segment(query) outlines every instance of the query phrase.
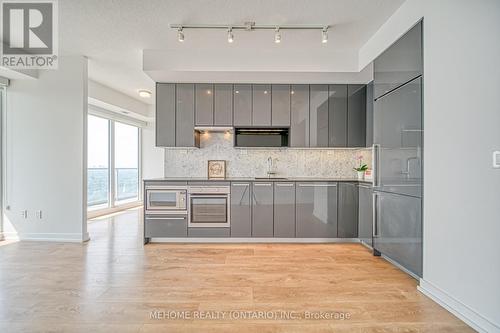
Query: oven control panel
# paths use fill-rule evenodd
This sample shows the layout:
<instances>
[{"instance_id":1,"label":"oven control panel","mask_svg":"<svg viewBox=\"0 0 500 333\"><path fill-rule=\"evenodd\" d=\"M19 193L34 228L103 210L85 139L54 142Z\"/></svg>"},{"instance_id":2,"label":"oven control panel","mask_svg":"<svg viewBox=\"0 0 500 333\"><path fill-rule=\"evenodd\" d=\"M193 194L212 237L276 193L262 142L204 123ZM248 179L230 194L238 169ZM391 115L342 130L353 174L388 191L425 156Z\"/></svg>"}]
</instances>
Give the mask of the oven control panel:
<instances>
[{"instance_id":1,"label":"oven control panel","mask_svg":"<svg viewBox=\"0 0 500 333\"><path fill-rule=\"evenodd\" d=\"M190 186L187 191L191 194L229 194L230 192L230 187L228 186Z\"/></svg>"}]
</instances>

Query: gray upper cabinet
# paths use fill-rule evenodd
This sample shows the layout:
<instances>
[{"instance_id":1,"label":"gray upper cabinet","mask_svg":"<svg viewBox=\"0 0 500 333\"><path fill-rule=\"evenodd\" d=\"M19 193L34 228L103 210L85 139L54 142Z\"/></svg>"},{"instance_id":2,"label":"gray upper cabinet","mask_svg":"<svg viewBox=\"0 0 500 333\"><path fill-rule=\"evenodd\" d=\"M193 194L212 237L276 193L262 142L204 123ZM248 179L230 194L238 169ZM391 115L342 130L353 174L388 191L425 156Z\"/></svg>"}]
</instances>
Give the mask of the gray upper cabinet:
<instances>
[{"instance_id":1,"label":"gray upper cabinet","mask_svg":"<svg viewBox=\"0 0 500 333\"><path fill-rule=\"evenodd\" d=\"M195 87L196 92L195 103L195 122L196 126L212 126L214 123L214 98L213 100L214 93L214 89L212 84L196 84Z\"/></svg>"},{"instance_id":2,"label":"gray upper cabinet","mask_svg":"<svg viewBox=\"0 0 500 333\"><path fill-rule=\"evenodd\" d=\"M215 84L214 87L215 91L214 100L214 126L233 126L233 84Z\"/></svg>"},{"instance_id":3,"label":"gray upper cabinet","mask_svg":"<svg viewBox=\"0 0 500 333\"><path fill-rule=\"evenodd\" d=\"M337 238L337 187L336 183L330 182L305 182L303 183L297 183L296 194L296 238Z\"/></svg>"},{"instance_id":4,"label":"gray upper cabinet","mask_svg":"<svg viewBox=\"0 0 500 333\"><path fill-rule=\"evenodd\" d=\"M338 237L343 238L358 238L358 188L356 183L342 182L338 184Z\"/></svg>"},{"instance_id":5,"label":"gray upper cabinet","mask_svg":"<svg viewBox=\"0 0 500 333\"><path fill-rule=\"evenodd\" d=\"M231 237L251 237L252 232L251 209L251 182L233 182L231 185Z\"/></svg>"},{"instance_id":6,"label":"gray upper cabinet","mask_svg":"<svg viewBox=\"0 0 500 333\"><path fill-rule=\"evenodd\" d=\"M175 116L175 84L170 84L158 83L156 86L156 120L155 124L156 128L156 147L175 147L175 123L176 125Z\"/></svg>"},{"instance_id":7,"label":"gray upper cabinet","mask_svg":"<svg viewBox=\"0 0 500 333\"><path fill-rule=\"evenodd\" d=\"M295 237L296 226L295 221L295 183L291 182L276 182L274 185L274 237L293 238Z\"/></svg>"},{"instance_id":8,"label":"gray upper cabinet","mask_svg":"<svg viewBox=\"0 0 500 333\"><path fill-rule=\"evenodd\" d=\"M252 126L271 126L271 85L260 84L258 85L253 85L252 94Z\"/></svg>"},{"instance_id":9,"label":"gray upper cabinet","mask_svg":"<svg viewBox=\"0 0 500 333\"><path fill-rule=\"evenodd\" d=\"M273 237L273 206L274 202L273 197L273 182L254 182L252 190L252 237Z\"/></svg>"},{"instance_id":10,"label":"gray upper cabinet","mask_svg":"<svg viewBox=\"0 0 500 333\"><path fill-rule=\"evenodd\" d=\"M373 246L372 242L373 226L373 202L372 193L373 193L371 185L367 184L358 184L358 196L359 200L358 209L358 236L361 241L370 246Z\"/></svg>"},{"instance_id":11,"label":"gray upper cabinet","mask_svg":"<svg viewBox=\"0 0 500 333\"><path fill-rule=\"evenodd\" d=\"M234 94L234 126L252 126L252 85L248 84L234 84L233 88Z\"/></svg>"},{"instance_id":12,"label":"gray upper cabinet","mask_svg":"<svg viewBox=\"0 0 500 333\"><path fill-rule=\"evenodd\" d=\"M420 22L410 30L402 37L379 56L374 62L374 97L377 98L408 81L422 74L423 70L422 59L422 23Z\"/></svg>"},{"instance_id":13,"label":"gray upper cabinet","mask_svg":"<svg viewBox=\"0 0 500 333\"><path fill-rule=\"evenodd\" d=\"M347 147L347 85L330 85L329 88L329 128L329 147Z\"/></svg>"},{"instance_id":14,"label":"gray upper cabinet","mask_svg":"<svg viewBox=\"0 0 500 333\"><path fill-rule=\"evenodd\" d=\"M373 145L374 131L374 101L373 92L374 86L372 81L367 85L366 90L366 147L370 147Z\"/></svg>"},{"instance_id":15,"label":"gray upper cabinet","mask_svg":"<svg viewBox=\"0 0 500 333\"><path fill-rule=\"evenodd\" d=\"M328 85L311 85L310 88L310 147L329 147L329 93Z\"/></svg>"},{"instance_id":16,"label":"gray upper cabinet","mask_svg":"<svg viewBox=\"0 0 500 333\"><path fill-rule=\"evenodd\" d=\"M348 119L347 123L348 127L347 132L347 147L366 147L366 85L348 85Z\"/></svg>"},{"instance_id":17,"label":"gray upper cabinet","mask_svg":"<svg viewBox=\"0 0 500 333\"><path fill-rule=\"evenodd\" d=\"M176 117L175 121L176 127L176 147L195 147L200 145L196 137L194 132L195 121L195 91L194 84L177 84L176 89Z\"/></svg>"},{"instance_id":18,"label":"gray upper cabinet","mask_svg":"<svg viewBox=\"0 0 500 333\"><path fill-rule=\"evenodd\" d=\"M374 196L375 212L375 229L373 241L374 248L418 276L422 276L422 230L421 207L421 198L383 192L375 192Z\"/></svg>"},{"instance_id":19,"label":"gray upper cabinet","mask_svg":"<svg viewBox=\"0 0 500 333\"><path fill-rule=\"evenodd\" d=\"M271 125L274 126L290 127L290 85L272 85L272 105L271 109L272 115Z\"/></svg>"},{"instance_id":20,"label":"gray upper cabinet","mask_svg":"<svg viewBox=\"0 0 500 333\"><path fill-rule=\"evenodd\" d=\"M291 118L290 141L290 147L309 147L309 85L291 85Z\"/></svg>"}]
</instances>

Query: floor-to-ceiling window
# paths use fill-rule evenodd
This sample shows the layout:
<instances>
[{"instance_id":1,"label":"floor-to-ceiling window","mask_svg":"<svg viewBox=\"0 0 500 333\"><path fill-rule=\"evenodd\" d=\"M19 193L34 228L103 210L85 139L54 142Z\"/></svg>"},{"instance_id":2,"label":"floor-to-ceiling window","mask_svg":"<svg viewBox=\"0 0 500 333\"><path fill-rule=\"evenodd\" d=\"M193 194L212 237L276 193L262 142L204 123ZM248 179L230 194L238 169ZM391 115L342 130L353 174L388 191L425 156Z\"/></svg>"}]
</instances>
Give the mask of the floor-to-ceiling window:
<instances>
[{"instance_id":1,"label":"floor-to-ceiling window","mask_svg":"<svg viewBox=\"0 0 500 333\"><path fill-rule=\"evenodd\" d=\"M139 181L140 177L140 128L128 124L94 115L89 115L87 136L88 144L87 202L89 211L108 210L139 201L140 195Z\"/></svg>"}]
</instances>

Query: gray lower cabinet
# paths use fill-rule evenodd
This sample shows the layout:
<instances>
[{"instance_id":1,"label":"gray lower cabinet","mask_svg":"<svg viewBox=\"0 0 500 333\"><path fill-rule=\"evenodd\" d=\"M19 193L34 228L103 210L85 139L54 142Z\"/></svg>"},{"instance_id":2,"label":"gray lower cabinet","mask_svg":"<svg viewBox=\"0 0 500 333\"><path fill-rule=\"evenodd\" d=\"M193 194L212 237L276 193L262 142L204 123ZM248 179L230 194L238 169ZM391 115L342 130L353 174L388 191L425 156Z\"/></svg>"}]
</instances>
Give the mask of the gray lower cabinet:
<instances>
[{"instance_id":1,"label":"gray lower cabinet","mask_svg":"<svg viewBox=\"0 0 500 333\"><path fill-rule=\"evenodd\" d=\"M348 147L366 147L366 85L348 85L348 101L347 142Z\"/></svg>"},{"instance_id":2,"label":"gray lower cabinet","mask_svg":"<svg viewBox=\"0 0 500 333\"><path fill-rule=\"evenodd\" d=\"M329 98L328 85L311 85L310 88L310 147L329 147L329 120L328 122L329 114Z\"/></svg>"},{"instance_id":3,"label":"gray lower cabinet","mask_svg":"<svg viewBox=\"0 0 500 333\"><path fill-rule=\"evenodd\" d=\"M337 184L334 182L298 182L296 190L296 238L337 238Z\"/></svg>"},{"instance_id":4,"label":"gray lower cabinet","mask_svg":"<svg viewBox=\"0 0 500 333\"><path fill-rule=\"evenodd\" d=\"M422 74L423 70L422 41L422 23L419 22L403 36L379 56L374 61L374 97L378 98L382 95L407 82Z\"/></svg>"},{"instance_id":5,"label":"gray lower cabinet","mask_svg":"<svg viewBox=\"0 0 500 333\"><path fill-rule=\"evenodd\" d=\"M295 207L295 183L291 182L276 182L274 185L274 237L289 238L294 238L296 230Z\"/></svg>"},{"instance_id":6,"label":"gray lower cabinet","mask_svg":"<svg viewBox=\"0 0 500 333\"><path fill-rule=\"evenodd\" d=\"M372 240L373 230L373 199L372 192L373 194L372 186L368 184L358 184L358 196L359 200L358 213L358 236L361 241L369 246L373 246Z\"/></svg>"},{"instance_id":7,"label":"gray lower cabinet","mask_svg":"<svg viewBox=\"0 0 500 333\"><path fill-rule=\"evenodd\" d=\"M374 223L375 227L373 242L374 248L389 258L393 260L408 270L418 276L422 276L422 237L421 198L384 192L374 191L375 217Z\"/></svg>"},{"instance_id":8,"label":"gray lower cabinet","mask_svg":"<svg viewBox=\"0 0 500 333\"><path fill-rule=\"evenodd\" d=\"M340 182L338 185L338 238L358 238L358 188L356 183Z\"/></svg>"},{"instance_id":9,"label":"gray lower cabinet","mask_svg":"<svg viewBox=\"0 0 500 333\"><path fill-rule=\"evenodd\" d=\"M348 91L347 85L329 85L329 115L328 119L329 125L329 147L347 147L347 89Z\"/></svg>"},{"instance_id":10,"label":"gray lower cabinet","mask_svg":"<svg viewBox=\"0 0 500 333\"><path fill-rule=\"evenodd\" d=\"M212 84L195 84L195 124L197 126L212 126L214 123L214 102L213 98L214 94L214 89Z\"/></svg>"},{"instance_id":11,"label":"gray lower cabinet","mask_svg":"<svg viewBox=\"0 0 500 333\"><path fill-rule=\"evenodd\" d=\"M310 127L309 122L309 85L291 85L291 117L290 140L290 147L309 147L309 131Z\"/></svg>"},{"instance_id":12,"label":"gray lower cabinet","mask_svg":"<svg viewBox=\"0 0 500 333\"><path fill-rule=\"evenodd\" d=\"M166 214L164 215L146 215L144 223L144 234L145 238L158 237L188 237L187 219L187 215L172 215Z\"/></svg>"},{"instance_id":13,"label":"gray lower cabinet","mask_svg":"<svg viewBox=\"0 0 500 333\"><path fill-rule=\"evenodd\" d=\"M234 126L252 126L252 85L248 84L234 84L233 87L234 108L233 112L234 120Z\"/></svg>"},{"instance_id":14,"label":"gray lower cabinet","mask_svg":"<svg viewBox=\"0 0 500 333\"><path fill-rule=\"evenodd\" d=\"M252 92L252 126L271 126L271 85L263 84L253 85Z\"/></svg>"},{"instance_id":15,"label":"gray lower cabinet","mask_svg":"<svg viewBox=\"0 0 500 333\"><path fill-rule=\"evenodd\" d=\"M201 237L199 238L208 237L206 238L213 237L229 237L230 235L230 228L226 228L206 227L196 227L194 228L188 228L188 237Z\"/></svg>"},{"instance_id":16,"label":"gray lower cabinet","mask_svg":"<svg viewBox=\"0 0 500 333\"><path fill-rule=\"evenodd\" d=\"M214 87L215 92L214 97L214 126L233 126L233 84L215 84Z\"/></svg>"},{"instance_id":17,"label":"gray lower cabinet","mask_svg":"<svg viewBox=\"0 0 500 333\"><path fill-rule=\"evenodd\" d=\"M176 89L175 84L170 84L158 83L156 86L156 119L155 123L156 129L156 147L175 147L176 125L175 116L175 91Z\"/></svg>"},{"instance_id":18,"label":"gray lower cabinet","mask_svg":"<svg viewBox=\"0 0 500 333\"><path fill-rule=\"evenodd\" d=\"M290 127L290 85L272 85L272 104L271 110L272 116L271 125L274 126Z\"/></svg>"},{"instance_id":19,"label":"gray lower cabinet","mask_svg":"<svg viewBox=\"0 0 500 333\"><path fill-rule=\"evenodd\" d=\"M252 237L273 237L273 208L274 203L273 196L273 182L254 182L252 190Z\"/></svg>"},{"instance_id":20,"label":"gray lower cabinet","mask_svg":"<svg viewBox=\"0 0 500 333\"><path fill-rule=\"evenodd\" d=\"M251 197L251 182L235 182L231 184L231 237L252 237L252 214L251 210L252 206Z\"/></svg>"},{"instance_id":21,"label":"gray lower cabinet","mask_svg":"<svg viewBox=\"0 0 500 333\"><path fill-rule=\"evenodd\" d=\"M199 147L199 137L195 133L194 129L195 123L195 89L194 84L176 84L176 112L175 123L176 129L175 133L176 137L176 147Z\"/></svg>"}]
</instances>

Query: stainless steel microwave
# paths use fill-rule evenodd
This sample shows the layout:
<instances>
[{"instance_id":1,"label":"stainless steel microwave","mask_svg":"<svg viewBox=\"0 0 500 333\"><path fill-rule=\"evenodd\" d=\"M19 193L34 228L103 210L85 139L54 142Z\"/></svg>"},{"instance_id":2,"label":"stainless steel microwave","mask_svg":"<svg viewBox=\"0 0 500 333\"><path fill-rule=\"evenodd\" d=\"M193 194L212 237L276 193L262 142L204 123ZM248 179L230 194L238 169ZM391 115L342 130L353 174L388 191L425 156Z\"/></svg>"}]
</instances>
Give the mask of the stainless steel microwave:
<instances>
[{"instance_id":1,"label":"stainless steel microwave","mask_svg":"<svg viewBox=\"0 0 500 333\"><path fill-rule=\"evenodd\" d=\"M146 211L180 211L187 210L187 187L177 186L158 186L154 187L146 187Z\"/></svg>"}]
</instances>

